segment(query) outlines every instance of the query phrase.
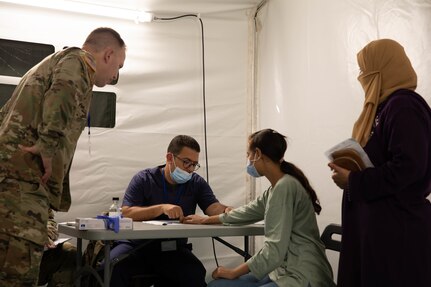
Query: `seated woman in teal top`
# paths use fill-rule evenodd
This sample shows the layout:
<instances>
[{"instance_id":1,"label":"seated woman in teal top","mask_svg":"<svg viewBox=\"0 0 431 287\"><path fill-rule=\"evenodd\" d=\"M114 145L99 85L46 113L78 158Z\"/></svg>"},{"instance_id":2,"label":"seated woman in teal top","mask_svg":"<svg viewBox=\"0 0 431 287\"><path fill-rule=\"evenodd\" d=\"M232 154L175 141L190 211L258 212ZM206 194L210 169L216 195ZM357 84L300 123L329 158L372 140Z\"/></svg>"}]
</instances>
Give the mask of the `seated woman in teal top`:
<instances>
[{"instance_id":1,"label":"seated woman in teal top","mask_svg":"<svg viewBox=\"0 0 431 287\"><path fill-rule=\"evenodd\" d=\"M191 215L184 218L184 223L205 224L249 224L264 220L265 226L265 237L262 249L246 262L234 268L219 266L212 274L214 280L207 287L256 286L274 287L278 286L299 287L334 287L332 270L325 254L325 249L320 237L315 213L319 214L321 210L317 196L303 172L294 165L284 160L287 144L284 136L271 129L265 129L252 134L249 138L247 172L254 177L264 176L270 181L271 185L263 194L253 201L246 205L220 215L206 217L195 215Z\"/></svg>"}]
</instances>

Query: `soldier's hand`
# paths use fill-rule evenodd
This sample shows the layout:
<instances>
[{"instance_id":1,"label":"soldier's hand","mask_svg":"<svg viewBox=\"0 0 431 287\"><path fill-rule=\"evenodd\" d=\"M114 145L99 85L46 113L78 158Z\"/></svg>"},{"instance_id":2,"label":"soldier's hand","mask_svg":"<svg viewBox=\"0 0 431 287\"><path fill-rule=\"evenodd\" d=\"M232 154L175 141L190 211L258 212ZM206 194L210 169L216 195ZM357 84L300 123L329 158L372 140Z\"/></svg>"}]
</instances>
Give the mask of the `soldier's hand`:
<instances>
[{"instance_id":1,"label":"soldier's hand","mask_svg":"<svg viewBox=\"0 0 431 287\"><path fill-rule=\"evenodd\" d=\"M44 184L46 184L52 173L52 159L51 157L47 157L41 156L42 161L44 168L44 173L41 179ZM29 147L20 145L18 146L24 151L29 152L36 155L40 155L40 151L38 150L37 146L34 145Z\"/></svg>"},{"instance_id":2,"label":"soldier's hand","mask_svg":"<svg viewBox=\"0 0 431 287\"><path fill-rule=\"evenodd\" d=\"M56 244L50 239L48 237L48 241L45 245L45 249L52 249L56 248Z\"/></svg>"},{"instance_id":3,"label":"soldier's hand","mask_svg":"<svg viewBox=\"0 0 431 287\"><path fill-rule=\"evenodd\" d=\"M47 226L48 238L52 241L54 241L58 239L59 235L58 230L56 226L50 225L49 222Z\"/></svg>"}]
</instances>

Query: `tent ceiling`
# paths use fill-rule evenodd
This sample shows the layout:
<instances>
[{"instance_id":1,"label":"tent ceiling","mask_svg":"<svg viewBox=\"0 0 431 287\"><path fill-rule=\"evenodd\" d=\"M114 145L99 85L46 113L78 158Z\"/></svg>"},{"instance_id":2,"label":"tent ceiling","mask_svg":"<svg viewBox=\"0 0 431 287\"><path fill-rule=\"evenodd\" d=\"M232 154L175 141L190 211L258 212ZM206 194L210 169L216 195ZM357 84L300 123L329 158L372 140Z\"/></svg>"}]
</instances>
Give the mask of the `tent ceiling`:
<instances>
[{"instance_id":1,"label":"tent ceiling","mask_svg":"<svg viewBox=\"0 0 431 287\"><path fill-rule=\"evenodd\" d=\"M257 6L262 0L180 0L182 1L176 0L68 0L72 2L80 2L103 6L115 7L124 9L137 10L151 12L163 12L167 13L171 12L180 13L214 13L237 10L246 9Z\"/></svg>"}]
</instances>

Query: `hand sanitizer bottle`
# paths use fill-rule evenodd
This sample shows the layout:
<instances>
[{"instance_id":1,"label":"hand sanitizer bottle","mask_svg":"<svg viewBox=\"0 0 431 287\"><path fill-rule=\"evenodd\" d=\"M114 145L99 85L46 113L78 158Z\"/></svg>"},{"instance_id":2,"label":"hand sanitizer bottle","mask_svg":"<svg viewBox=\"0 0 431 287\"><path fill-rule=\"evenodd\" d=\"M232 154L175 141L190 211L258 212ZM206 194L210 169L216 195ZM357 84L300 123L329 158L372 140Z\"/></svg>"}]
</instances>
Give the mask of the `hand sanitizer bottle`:
<instances>
[{"instance_id":1,"label":"hand sanitizer bottle","mask_svg":"<svg viewBox=\"0 0 431 287\"><path fill-rule=\"evenodd\" d=\"M119 197L113 197L112 199L112 203L109 209L108 217L121 217L121 208L119 204Z\"/></svg>"}]
</instances>

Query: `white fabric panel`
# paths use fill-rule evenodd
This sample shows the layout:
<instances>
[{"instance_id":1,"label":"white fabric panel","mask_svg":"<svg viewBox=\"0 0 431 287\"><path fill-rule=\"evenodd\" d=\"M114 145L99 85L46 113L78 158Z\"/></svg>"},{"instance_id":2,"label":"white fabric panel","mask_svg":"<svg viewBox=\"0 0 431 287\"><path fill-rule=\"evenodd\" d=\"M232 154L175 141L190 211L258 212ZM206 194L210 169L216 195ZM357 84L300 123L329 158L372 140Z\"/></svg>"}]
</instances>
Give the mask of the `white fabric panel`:
<instances>
[{"instance_id":1,"label":"white fabric panel","mask_svg":"<svg viewBox=\"0 0 431 287\"><path fill-rule=\"evenodd\" d=\"M203 167L197 172L206 178L206 172L203 117L201 32L199 22L195 17L169 21L136 24L131 21L120 20L0 3L0 29L2 38L33 42L53 44L58 50L65 46L81 46L89 32L97 27L106 26L114 28L121 34L127 45L127 57L117 85L94 89L115 92L117 96L116 126L112 129L91 128L91 137L84 131L78 143L71 172L72 206L68 212L56 214L57 221L70 221L78 217L95 216L109 207L113 195L122 197L132 176L141 169L163 164L168 143L176 134L187 134L195 137L201 145L200 163ZM206 67L206 87L209 181L218 199L227 205L238 206L244 203L246 178L245 168L247 94L250 79L248 66L249 38L249 15L257 1L239 1L229 6L235 11L223 10L217 1L206 1L206 5L196 6L210 14L200 14L204 23ZM193 239L195 252L207 268L209 278L215 266L210 239ZM237 265L242 258L224 247L217 247L217 253L221 264ZM172 16L176 8L182 12L184 7L171 0L171 7L166 7ZM231 242L242 246L242 239L232 237ZM20 21L11 21L14 17ZM2 77L0 82L8 80Z\"/></svg>"},{"instance_id":2,"label":"white fabric panel","mask_svg":"<svg viewBox=\"0 0 431 287\"><path fill-rule=\"evenodd\" d=\"M362 108L363 92L357 78L359 70L356 60L356 53L370 41L380 38L392 38L403 45L418 75L418 92L431 104L431 52L431 2L418 0L406 1L399 0L389 1L336 0L332 1L306 0L302 1L269 0L266 6L259 12L259 18L262 28L258 36L258 84L258 93L261 105L259 111L259 128L273 128L289 137L290 144L285 159L299 166L309 178L319 196L323 209L318 221L321 232L328 223L341 223L341 202L342 192L333 184L324 151L340 141L350 137L352 127ZM338 254L330 252L328 255L336 274L338 263ZM270 185L263 180L260 190Z\"/></svg>"}]
</instances>

